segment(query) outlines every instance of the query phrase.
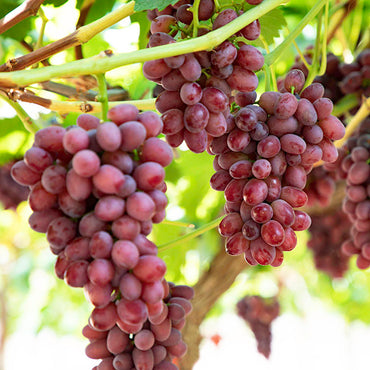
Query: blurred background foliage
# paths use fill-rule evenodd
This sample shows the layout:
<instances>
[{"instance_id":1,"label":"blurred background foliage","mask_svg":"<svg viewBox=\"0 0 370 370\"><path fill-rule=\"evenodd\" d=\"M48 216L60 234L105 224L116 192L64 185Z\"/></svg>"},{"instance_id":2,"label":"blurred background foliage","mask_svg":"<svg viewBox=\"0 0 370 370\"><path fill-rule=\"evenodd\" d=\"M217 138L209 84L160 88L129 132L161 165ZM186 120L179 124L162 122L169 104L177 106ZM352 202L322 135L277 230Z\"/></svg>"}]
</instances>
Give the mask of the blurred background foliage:
<instances>
[{"instance_id":1,"label":"blurred background foliage","mask_svg":"<svg viewBox=\"0 0 370 370\"><path fill-rule=\"evenodd\" d=\"M21 326L35 332L47 327L59 333L79 334L91 310L81 290L71 289L53 275L55 256L50 253L45 237L30 230L27 220L31 212L24 201L16 211L3 209L0 204L0 276L1 314L6 316L6 335L11 334ZM370 275L368 271L358 271L354 264L343 279L333 280L315 269L311 252L307 250L308 233L302 231L299 236L299 245L293 252L287 253L283 266L278 268L262 267L247 268L239 276L232 287L211 311L212 316L226 311L233 312L237 301L246 294L258 294L264 296L279 295L283 311L292 311L302 316L305 311L303 296L308 294L321 300L331 309L340 311L348 321L359 320L370 323ZM176 152L174 161L167 169L169 207L167 211L167 220L182 222L183 226L163 223L155 226L151 237L159 246L192 230L191 226L200 227L221 215L224 195L209 188L209 179L213 173L212 157L206 153L197 155L181 147ZM168 265L168 279L180 283L195 284L201 274L212 262L212 258L224 245L215 229L181 245L159 253ZM115 53L125 52L145 47L149 25L145 13L138 13L103 32L82 46L83 56L89 57L109 48ZM370 2L359 0L356 9L346 19L329 46L329 51L342 56L349 62L352 58L360 40L369 37ZM20 156L32 145L32 136L25 130L13 111L4 102L0 100L0 165ZM43 40L44 46L74 31L83 1L49 0L42 7L48 20ZM0 36L0 63L26 53L25 43L32 46L36 44L41 26L41 17L35 16L27 19ZM107 80L113 86L121 86L129 92L130 99L141 99L150 98L154 84L144 78L141 72L141 65L136 64L115 69L107 74ZM314 0L291 0L287 5L280 7L287 26L281 25L280 37L271 40L270 49L282 41L314 4ZM67 125L74 124L77 114L73 113L63 117L30 104L22 104L32 118L44 125L57 122ZM93 4L86 21L90 23L125 2L112 0L98 1ZM276 64L277 75L283 75L291 66L297 53L292 45ZM315 41L315 24L307 25L296 41L302 51ZM51 57L49 62L56 65L74 60L74 49L70 49ZM2 0L0 7L0 19L22 1ZM31 89L41 96L62 99L59 95L45 92L36 84ZM259 94L264 89L263 76L260 72Z\"/></svg>"}]
</instances>

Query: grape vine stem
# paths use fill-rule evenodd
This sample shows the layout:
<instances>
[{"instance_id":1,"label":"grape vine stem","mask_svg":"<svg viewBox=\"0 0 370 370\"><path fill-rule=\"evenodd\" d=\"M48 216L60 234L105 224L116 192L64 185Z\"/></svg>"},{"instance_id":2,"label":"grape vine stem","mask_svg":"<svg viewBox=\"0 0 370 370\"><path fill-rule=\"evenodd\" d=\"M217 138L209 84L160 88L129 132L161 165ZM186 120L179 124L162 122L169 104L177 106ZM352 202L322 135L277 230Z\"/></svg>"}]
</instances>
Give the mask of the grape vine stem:
<instances>
[{"instance_id":1,"label":"grape vine stem","mask_svg":"<svg viewBox=\"0 0 370 370\"><path fill-rule=\"evenodd\" d=\"M85 26L83 26L69 35L61 39L34 51L26 55L9 60L6 64L0 65L0 71L3 72L15 71L23 69L33 64L41 61L49 57L66 49L85 43L102 31L130 15L134 13L134 1L131 1L112 12L93 22ZM102 73L106 71L95 71L94 74ZM35 70L31 71L26 71L24 72L35 73ZM85 69L81 67L79 74ZM48 67L51 68L58 68L56 67ZM44 81L49 79L47 77Z\"/></svg>"},{"instance_id":2,"label":"grape vine stem","mask_svg":"<svg viewBox=\"0 0 370 370\"><path fill-rule=\"evenodd\" d=\"M108 101L107 86L104 72L100 74L97 74L96 77L98 82L99 90L99 96L98 94L97 99L101 104L101 118L103 122L107 121L108 119L108 108L109 110Z\"/></svg>"},{"instance_id":3,"label":"grape vine stem","mask_svg":"<svg viewBox=\"0 0 370 370\"><path fill-rule=\"evenodd\" d=\"M224 215L214 220L209 223L202 226L189 233L174 240L163 244L158 246L158 250L161 252L169 249L180 244L182 244L189 241L218 226L219 222L224 218Z\"/></svg>"},{"instance_id":4,"label":"grape vine stem","mask_svg":"<svg viewBox=\"0 0 370 370\"><path fill-rule=\"evenodd\" d=\"M220 28L195 39L186 40L172 44L143 49L128 53L117 54L107 58L99 58L93 57L75 61L61 65L46 67L40 69L29 71L27 70L4 73L0 73L0 86L9 87L24 86L53 79L59 77L80 75L82 71L87 71L92 74L104 73L127 64L140 63L151 60L205 50L211 50L238 31L258 18L287 1L285 0L264 0L262 3L254 7L231 22ZM84 40L92 37L91 32L97 33L95 28L89 32L84 32ZM127 6L131 3L133 7L134 2L131 2L125 5ZM80 33L83 27L76 31Z\"/></svg>"},{"instance_id":5,"label":"grape vine stem","mask_svg":"<svg viewBox=\"0 0 370 370\"><path fill-rule=\"evenodd\" d=\"M367 117L370 113L370 97L368 98L364 98L360 108L350 121L346 128L345 136L341 139L337 141L334 143L337 148L339 148L343 146L347 140L352 134L363 120L367 118Z\"/></svg>"},{"instance_id":6,"label":"grape vine stem","mask_svg":"<svg viewBox=\"0 0 370 370\"><path fill-rule=\"evenodd\" d=\"M362 121L368 117L370 113L370 97L366 99L364 98L362 103L361 106L357 112L352 118L346 128L345 134L343 138L334 142L334 144L336 148L340 148L345 144L347 140L353 133ZM314 167L318 167L326 163L322 160L314 164Z\"/></svg>"},{"instance_id":7,"label":"grape vine stem","mask_svg":"<svg viewBox=\"0 0 370 370\"><path fill-rule=\"evenodd\" d=\"M9 99L2 94L0 92L0 98L7 102L16 112L16 113L22 122L26 130L33 134L42 128L38 126L29 116L26 112L20 105L20 104L16 102Z\"/></svg>"},{"instance_id":8,"label":"grape vine stem","mask_svg":"<svg viewBox=\"0 0 370 370\"><path fill-rule=\"evenodd\" d=\"M81 112L97 113L101 112L102 107L101 103L88 101L66 101L64 102L51 100L47 108L58 113L63 114L71 112ZM117 105L122 104L131 104L136 106L140 110L155 110L155 98L151 99L139 100L130 100L110 102L108 104L109 109Z\"/></svg>"},{"instance_id":9,"label":"grape vine stem","mask_svg":"<svg viewBox=\"0 0 370 370\"><path fill-rule=\"evenodd\" d=\"M315 4L311 9L292 32L287 36L283 42L270 53L265 57L265 62L267 65L271 65L275 63L278 58L283 55L286 49L293 41L302 31L307 24L313 20L327 2L327 1L318 0Z\"/></svg>"}]
</instances>

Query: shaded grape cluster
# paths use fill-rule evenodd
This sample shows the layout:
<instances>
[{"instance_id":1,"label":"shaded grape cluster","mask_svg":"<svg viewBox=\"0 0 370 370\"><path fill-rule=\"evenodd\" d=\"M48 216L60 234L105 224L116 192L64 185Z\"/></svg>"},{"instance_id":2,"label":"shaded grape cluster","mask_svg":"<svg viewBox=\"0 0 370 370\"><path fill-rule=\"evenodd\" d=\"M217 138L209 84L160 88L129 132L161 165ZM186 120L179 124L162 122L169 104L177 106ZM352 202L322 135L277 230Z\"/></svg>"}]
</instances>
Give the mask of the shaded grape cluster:
<instances>
[{"instance_id":1,"label":"shaded grape cluster","mask_svg":"<svg viewBox=\"0 0 370 370\"><path fill-rule=\"evenodd\" d=\"M272 338L271 327L272 321L278 317L280 312L280 306L276 298L271 299L267 299L260 296L246 296L237 303L237 312L240 317L245 320L250 327L256 338L258 351L267 358L269 358L271 351L271 344Z\"/></svg>"},{"instance_id":2,"label":"shaded grape cluster","mask_svg":"<svg viewBox=\"0 0 370 370\"><path fill-rule=\"evenodd\" d=\"M360 125L356 133L348 139L343 149L346 155L341 162L341 168L346 174L346 195L342 204L344 212L347 214L352 224L351 233L350 237L343 243L342 248L343 252L348 255L357 255L357 266L361 269L366 269L370 267L370 119L368 116Z\"/></svg>"},{"instance_id":3,"label":"shaded grape cluster","mask_svg":"<svg viewBox=\"0 0 370 370\"><path fill-rule=\"evenodd\" d=\"M341 246L344 240L350 236L351 223L345 213L339 209L329 213L311 216L312 220L312 224L309 230L310 234L310 238L307 244L308 248L312 250L316 269L324 272L332 278L343 278L349 267L349 257L343 253Z\"/></svg>"},{"instance_id":4,"label":"shaded grape cluster","mask_svg":"<svg viewBox=\"0 0 370 370\"><path fill-rule=\"evenodd\" d=\"M349 94L356 94L358 97L358 105L350 110L350 114L355 114L361 103L362 96L369 97L370 95L370 87L369 83L370 77L370 49L367 48L357 56L355 60L351 63L341 62L339 57L331 53L327 54L327 61L325 74L321 76L317 76L314 81L322 84L325 88L324 97L331 99L334 104ZM307 78L308 70L298 56L292 68L302 70ZM305 55L307 63L312 64L313 49L307 49Z\"/></svg>"},{"instance_id":5,"label":"shaded grape cluster","mask_svg":"<svg viewBox=\"0 0 370 370\"><path fill-rule=\"evenodd\" d=\"M261 95L258 105L250 104L243 106L234 114L232 123L227 133L210 141L208 151L215 155L214 164L215 173L211 179L211 188L224 192L226 216L219 225L219 233L226 238L225 247L228 254L233 255L244 254L246 261L252 265L256 264L278 266L283 262L283 252L294 249L297 241L295 231L307 230L311 223L310 217L304 212L297 209L307 204L307 196L304 190L308 175L317 161L335 162L338 156L338 152L332 141L343 137L345 129L341 121L332 115L333 103L328 99L323 97L324 87L317 83L310 85L302 91L305 81L303 73L297 69L287 73L285 80L286 89L295 93L266 92Z\"/></svg>"},{"instance_id":6,"label":"shaded grape cluster","mask_svg":"<svg viewBox=\"0 0 370 370\"><path fill-rule=\"evenodd\" d=\"M163 131L169 144L173 147L178 147L184 140L190 150L196 153L200 153L206 150L208 137L220 137L228 130L230 105L235 100L231 92L253 93L258 84L258 79L254 72L260 70L264 63L264 58L260 51L251 45L226 40L212 51L203 51L144 62L143 73L148 79L157 83L163 88L161 93L156 90L156 108L161 113L164 125ZM148 45L150 47L174 43L188 38L188 34L194 25L193 20L192 4L181 1L161 11L153 10L147 14L151 22L151 34ZM200 22L198 35L203 35L211 29L215 30L225 25L235 19L243 12L232 9L224 9L218 15L214 14L215 6L213 0L202 0L199 5L198 16ZM260 23L256 20L239 31L238 35L248 40L254 40L260 36Z\"/></svg>"},{"instance_id":7,"label":"shaded grape cluster","mask_svg":"<svg viewBox=\"0 0 370 370\"><path fill-rule=\"evenodd\" d=\"M27 200L29 190L27 186L23 186L14 181L11 175L11 168L15 161L12 161L0 166L0 202L4 209L13 209L15 210L20 202Z\"/></svg>"},{"instance_id":8,"label":"shaded grape cluster","mask_svg":"<svg viewBox=\"0 0 370 370\"><path fill-rule=\"evenodd\" d=\"M161 344L166 353L161 360L183 355L186 350L179 331L185 322L185 316L190 310L191 288L176 288L165 281L166 265L157 255L157 246L147 238L154 224L164 220L167 202L164 167L171 163L173 155L172 150L166 142L156 137L161 133L163 125L161 118L156 113L148 111L140 113L135 106L121 103L108 111L109 121L101 123L99 119L89 114L83 114L78 117L76 126L68 127L50 126L35 133L34 145L25 153L24 159L14 164L11 171L13 178L19 183L30 187L29 204L33 212L29 219L30 228L38 232L45 233L52 252L58 256L55 266L55 274L72 287L83 287L86 297L95 307L89 319L89 330L99 336L113 330L114 351L106 351L107 346L100 341L90 345L87 350L88 357L104 360L97 369L121 369L146 366L151 370L156 364L151 349L155 342ZM118 346L128 336L132 355L126 356L126 346ZM111 361L105 359L114 355L115 359Z\"/></svg>"},{"instance_id":9,"label":"shaded grape cluster","mask_svg":"<svg viewBox=\"0 0 370 370\"><path fill-rule=\"evenodd\" d=\"M308 199L306 206L310 207L318 205L318 206L327 207L331 202L332 196L334 195L336 188L336 177L335 173L327 170L323 165L319 167L315 168L308 174L306 187L304 189Z\"/></svg>"}]
</instances>

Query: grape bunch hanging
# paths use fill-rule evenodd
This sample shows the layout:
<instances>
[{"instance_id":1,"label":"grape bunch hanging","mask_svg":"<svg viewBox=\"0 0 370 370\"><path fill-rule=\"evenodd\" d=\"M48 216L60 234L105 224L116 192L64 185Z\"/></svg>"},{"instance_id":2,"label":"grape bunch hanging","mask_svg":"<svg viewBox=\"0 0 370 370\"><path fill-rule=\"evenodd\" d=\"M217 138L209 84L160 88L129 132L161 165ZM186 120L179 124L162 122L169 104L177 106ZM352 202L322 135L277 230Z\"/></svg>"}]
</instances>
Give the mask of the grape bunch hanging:
<instances>
[{"instance_id":1,"label":"grape bunch hanging","mask_svg":"<svg viewBox=\"0 0 370 370\"><path fill-rule=\"evenodd\" d=\"M157 114L149 111L140 113L134 105L124 104L112 108L107 114L111 121L100 123L100 119L88 114L83 114L78 117L76 125L66 129L56 126L48 127L36 132L34 145L25 153L24 160L17 162L12 168L12 176L19 183L30 187L29 203L33 213L28 221L32 229L46 234L52 253L58 256L55 266L55 274L72 287L83 287L87 298L95 307L82 334L91 341L86 350L87 357L103 360L95 369L117 369L144 368L165 369L176 368L171 359L183 357L187 348L181 337L181 330L185 323L185 317L191 310L192 287L177 286L164 280L166 265L157 255L157 246L147 238L151 231L153 223L159 223L164 219L167 202L164 167L170 164L173 154L168 144L156 137L161 133L163 122Z\"/></svg>"}]
</instances>

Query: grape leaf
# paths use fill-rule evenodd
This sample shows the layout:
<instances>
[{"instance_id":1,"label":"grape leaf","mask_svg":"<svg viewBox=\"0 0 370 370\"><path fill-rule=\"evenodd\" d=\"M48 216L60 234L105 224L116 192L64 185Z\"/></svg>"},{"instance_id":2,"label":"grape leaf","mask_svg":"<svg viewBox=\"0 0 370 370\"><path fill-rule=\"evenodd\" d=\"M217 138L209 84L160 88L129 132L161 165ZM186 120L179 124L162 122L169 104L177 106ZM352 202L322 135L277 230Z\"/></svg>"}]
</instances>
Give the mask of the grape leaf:
<instances>
[{"instance_id":1,"label":"grape leaf","mask_svg":"<svg viewBox=\"0 0 370 370\"><path fill-rule=\"evenodd\" d=\"M284 14L282 10L276 8L266 14L259 19L261 26L261 34L268 44L273 43L275 37L279 37L281 29L287 25L287 23L285 19Z\"/></svg>"},{"instance_id":2,"label":"grape leaf","mask_svg":"<svg viewBox=\"0 0 370 370\"><path fill-rule=\"evenodd\" d=\"M148 33L150 29L150 23L145 13L141 12L142 13L137 13L133 14L130 18L131 19L131 23L135 23L135 22L139 23L140 29L140 33L139 37L138 44L139 49L143 49L146 47L148 40Z\"/></svg>"},{"instance_id":3,"label":"grape leaf","mask_svg":"<svg viewBox=\"0 0 370 370\"><path fill-rule=\"evenodd\" d=\"M43 2L43 5L53 5L55 7L59 7L66 3L69 0L47 0Z\"/></svg>"},{"instance_id":4,"label":"grape leaf","mask_svg":"<svg viewBox=\"0 0 370 370\"><path fill-rule=\"evenodd\" d=\"M172 5L179 1L180 0L137 0L135 3L135 11L140 12L138 11L157 9L162 10L168 6L168 5Z\"/></svg>"}]
</instances>

